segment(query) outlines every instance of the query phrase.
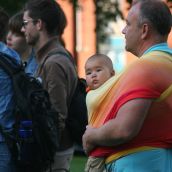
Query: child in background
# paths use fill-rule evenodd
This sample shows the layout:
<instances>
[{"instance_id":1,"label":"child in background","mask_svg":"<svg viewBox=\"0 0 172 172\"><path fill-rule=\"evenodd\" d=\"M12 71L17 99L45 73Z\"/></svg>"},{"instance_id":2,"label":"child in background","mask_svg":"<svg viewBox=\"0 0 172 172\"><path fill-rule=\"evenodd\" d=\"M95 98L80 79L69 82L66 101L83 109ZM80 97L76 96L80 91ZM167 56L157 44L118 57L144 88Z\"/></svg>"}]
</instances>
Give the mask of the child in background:
<instances>
[{"instance_id":1,"label":"child in background","mask_svg":"<svg viewBox=\"0 0 172 172\"><path fill-rule=\"evenodd\" d=\"M35 58L35 54L32 47L29 45L27 43L23 32L21 32L22 25L23 21L23 13L21 12L19 12L10 18L8 26L9 31L8 32L6 40L7 44L7 46L11 48L17 52L20 55L22 62L26 63L26 65L25 72L29 74L30 75L34 75L35 72L37 68L37 63Z\"/></svg>"},{"instance_id":2,"label":"child in background","mask_svg":"<svg viewBox=\"0 0 172 172\"><path fill-rule=\"evenodd\" d=\"M115 75L115 70L114 72L113 65L111 59L107 56L103 54L95 54L88 59L85 65L85 69L86 79L87 84L90 91L88 93L86 99L88 113L89 121L89 125L94 126L94 120L92 120L92 114L100 107L97 105L97 101L94 101L96 97L98 89L101 89L108 81L111 77ZM85 169L85 172L105 172L105 168L104 167L105 163L105 159L101 157L102 158L99 157L89 156ZM89 98L87 97L91 97L91 99ZM94 95L93 97L91 96Z\"/></svg>"}]
</instances>

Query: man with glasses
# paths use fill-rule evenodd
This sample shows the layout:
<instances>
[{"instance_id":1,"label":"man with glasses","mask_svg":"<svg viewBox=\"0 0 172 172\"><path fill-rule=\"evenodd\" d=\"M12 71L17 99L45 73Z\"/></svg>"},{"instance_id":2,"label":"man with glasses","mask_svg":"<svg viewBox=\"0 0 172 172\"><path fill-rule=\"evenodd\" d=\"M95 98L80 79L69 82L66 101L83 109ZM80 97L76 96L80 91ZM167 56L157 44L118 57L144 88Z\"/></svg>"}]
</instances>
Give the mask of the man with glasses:
<instances>
[{"instance_id":1,"label":"man with glasses","mask_svg":"<svg viewBox=\"0 0 172 172\"><path fill-rule=\"evenodd\" d=\"M29 22L32 22L37 20L24 20L22 23L22 25L25 29Z\"/></svg>"},{"instance_id":2,"label":"man with glasses","mask_svg":"<svg viewBox=\"0 0 172 172\"><path fill-rule=\"evenodd\" d=\"M67 117L68 113L68 105L70 104L71 98L73 94L77 84L77 74L75 70L74 66L69 58L64 54L68 54L64 47L61 44L60 39L66 26L66 20L65 15L58 3L53 0L37 0L33 1L29 1L25 4L24 11L22 32L24 32L26 39L27 43L33 46L35 50L36 54L36 59L38 63L38 69L37 74L41 79L43 83L44 88L49 92L51 102L53 106L59 114L59 126L61 133L61 137L59 150L56 154L54 164L52 164L52 171L55 172L57 171L60 172L68 171L70 167L70 163L73 156L73 152L74 150L73 146L73 142L65 125L65 121Z\"/></svg>"},{"instance_id":3,"label":"man with glasses","mask_svg":"<svg viewBox=\"0 0 172 172\"><path fill-rule=\"evenodd\" d=\"M6 142L3 134L6 132L9 133L12 131L13 124L15 123L13 114L14 100L13 90L12 86L12 82L9 76L4 71L0 65L0 172L16 172L15 168L14 161L13 157L12 157ZM14 51L6 46L3 42L6 35L6 30L4 30L5 26L8 25L8 15L1 7L0 10L0 53L3 53L8 55L12 58L14 58L19 64L20 59L19 55Z\"/></svg>"}]
</instances>

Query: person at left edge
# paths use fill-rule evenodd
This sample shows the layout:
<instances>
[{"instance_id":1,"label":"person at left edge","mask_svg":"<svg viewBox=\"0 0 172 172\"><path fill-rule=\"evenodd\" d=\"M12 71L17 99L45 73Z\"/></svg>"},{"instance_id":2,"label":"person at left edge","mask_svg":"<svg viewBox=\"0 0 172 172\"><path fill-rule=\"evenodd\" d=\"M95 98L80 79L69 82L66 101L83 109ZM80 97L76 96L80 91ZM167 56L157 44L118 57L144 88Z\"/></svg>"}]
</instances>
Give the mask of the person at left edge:
<instances>
[{"instance_id":1,"label":"person at left edge","mask_svg":"<svg viewBox=\"0 0 172 172\"><path fill-rule=\"evenodd\" d=\"M10 78L4 71L0 66L0 126L1 130L2 130L0 133L0 171L3 172L16 172L14 161L9 150L4 138L2 134L2 132L10 132L15 121L13 114L12 114L15 101L14 103L14 99L13 94L12 82ZM1 31L0 38L0 52L4 53L15 59L18 64L20 62L20 58L18 54L16 52L9 48L2 42L4 37L5 31L3 34ZM3 16L4 14L6 17L6 13L4 10L0 9L0 30L2 30L1 26L2 27L4 27L4 23ZM9 21L7 20L6 20L7 22Z\"/></svg>"}]
</instances>

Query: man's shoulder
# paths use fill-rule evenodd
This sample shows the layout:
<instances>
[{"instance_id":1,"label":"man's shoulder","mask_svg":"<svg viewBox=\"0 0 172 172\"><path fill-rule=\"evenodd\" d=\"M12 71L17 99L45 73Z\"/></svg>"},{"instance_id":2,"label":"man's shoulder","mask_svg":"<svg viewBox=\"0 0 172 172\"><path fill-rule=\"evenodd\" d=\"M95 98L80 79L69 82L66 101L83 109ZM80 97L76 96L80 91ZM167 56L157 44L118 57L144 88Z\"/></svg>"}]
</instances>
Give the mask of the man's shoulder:
<instances>
[{"instance_id":1,"label":"man's shoulder","mask_svg":"<svg viewBox=\"0 0 172 172\"><path fill-rule=\"evenodd\" d=\"M73 66L71 58L74 58L72 57L71 57L69 53L66 51L68 50L56 48L54 49L53 49L47 53L47 57L48 57L46 61L48 62L46 63L58 63L62 64L64 63L66 65L70 65L72 64Z\"/></svg>"},{"instance_id":2,"label":"man's shoulder","mask_svg":"<svg viewBox=\"0 0 172 172\"><path fill-rule=\"evenodd\" d=\"M77 76L76 69L74 64L70 58L74 58L69 56L68 57L67 51L63 51L56 49L51 50L53 51L48 51L50 52L46 55L48 56L47 59L44 64L44 69L47 69L44 71L51 71L55 72L56 70L56 74L58 72L62 72L68 75Z\"/></svg>"}]
</instances>

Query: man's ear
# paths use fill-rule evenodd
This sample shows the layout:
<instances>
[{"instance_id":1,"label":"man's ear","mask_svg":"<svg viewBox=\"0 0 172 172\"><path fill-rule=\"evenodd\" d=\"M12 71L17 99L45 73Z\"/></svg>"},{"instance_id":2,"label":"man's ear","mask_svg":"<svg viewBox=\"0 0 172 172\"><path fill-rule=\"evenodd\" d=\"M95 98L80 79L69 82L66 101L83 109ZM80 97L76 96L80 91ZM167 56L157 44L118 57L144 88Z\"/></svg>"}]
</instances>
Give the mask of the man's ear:
<instances>
[{"instance_id":1,"label":"man's ear","mask_svg":"<svg viewBox=\"0 0 172 172\"><path fill-rule=\"evenodd\" d=\"M42 20L40 19L39 18L36 22L36 24L35 24L38 30L42 30L42 29L44 26L44 24Z\"/></svg>"},{"instance_id":2,"label":"man's ear","mask_svg":"<svg viewBox=\"0 0 172 172\"><path fill-rule=\"evenodd\" d=\"M141 39L145 40L144 39L148 36L150 30L150 26L146 23L144 23L142 27L142 32Z\"/></svg>"}]
</instances>

